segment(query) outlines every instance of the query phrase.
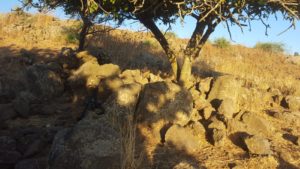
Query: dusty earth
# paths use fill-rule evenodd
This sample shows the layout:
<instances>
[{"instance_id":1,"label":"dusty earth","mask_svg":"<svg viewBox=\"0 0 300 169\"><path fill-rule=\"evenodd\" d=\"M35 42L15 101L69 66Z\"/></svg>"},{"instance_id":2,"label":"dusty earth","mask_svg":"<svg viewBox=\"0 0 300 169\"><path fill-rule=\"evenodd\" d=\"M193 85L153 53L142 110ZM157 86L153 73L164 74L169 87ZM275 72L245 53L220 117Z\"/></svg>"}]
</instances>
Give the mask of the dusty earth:
<instances>
[{"instance_id":1,"label":"dusty earth","mask_svg":"<svg viewBox=\"0 0 300 169\"><path fill-rule=\"evenodd\" d=\"M270 168L287 169L300 168L300 84L300 67L296 59L237 46L231 49L236 52L228 57L228 49L219 49L209 44L200 60L195 65L192 86L187 90L170 80L167 75L170 66L166 62L161 51L155 44L150 45L137 41L144 38L147 42L154 40L148 35L118 30L100 38L91 38L87 51L77 53L73 50L76 46L65 40L65 29L72 27L73 21L60 21L49 16L37 15L38 16L9 14L0 16L0 165L0 169L65 169L148 168L185 169L208 168ZM224 56L221 65L218 56L221 52ZM256 60L252 58L258 54L262 56Z\"/></svg>"}]
</instances>

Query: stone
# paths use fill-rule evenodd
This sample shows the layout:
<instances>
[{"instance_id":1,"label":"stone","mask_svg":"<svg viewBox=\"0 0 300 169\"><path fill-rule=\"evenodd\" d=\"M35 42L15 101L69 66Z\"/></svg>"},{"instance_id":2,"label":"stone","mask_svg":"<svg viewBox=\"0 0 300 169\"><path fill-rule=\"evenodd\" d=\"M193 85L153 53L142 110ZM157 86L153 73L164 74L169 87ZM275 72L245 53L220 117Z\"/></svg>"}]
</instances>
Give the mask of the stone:
<instances>
[{"instance_id":1,"label":"stone","mask_svg":"<svg viewBox=\"0 0 300 169\"><path fill-rule=\"evenodd\" d=\"M231 75L225 75L219 77L215 80L214 81L211 89L208 96L208 101L211 102L212 106L217 110L220 105L222 100L229 99L231 99L232 100L234 105L236 105L237 109L239 109L239 98L241 93L242 87L242 81Z\"/></svg>"},{"instance_id":2,"label":"stone","mask_svg":"<svg viewBox=\"0 0 300 169\"><path fill-rule=\"evenodd\" d=\"M0 150L5 151L12 151L16 150L16 140L10 137L6 136L0 136Z\"/></svg>"},{"instance_id":3,"label":"stone","mask_svg":"<svg viewBox=\"0 0 300 169\"><path fill-rule=\"evenodd\" d=\"M0 104L6 104L10 102L12 100L17 96L19 92L23 91L25 88L21 81L17 80L7 77L0 77ZM15 77L18 78L19 80L19 77Z\"/></svg>"},{"instance_id":4,"label":"stone","mask_svg":"<svg viewBox=\"0 0 300 169\"><path fill-rule=\"evenodd\" d=\"M14 110L12 105L10 104L0 104L0 122L1 122L15 118L17 115L17 114Z\"/></svg>"},{"instance_id":5,"label":"stone","mask_svg":"<svg viewBox=\"0 0 300 169\"><path fill-rule=\"evenodd\" d=\"M26 92L21 92L17 98L12 102L14 110L18 113L18 115L24 118L28 118L30 114L31 106L32 102L33 104L37 99L32 93Z\"/></svg>"},{"instance_id":6,"label":"stone","mask_svg":"<svg viewBox=\"0 0 300 169\"><path fill-rule=\"evenodd\" d=\"M288 108L292 111L300 111L300 96L288 96L284 98L286 103L287 103Z\"/></svg>"},{"instance_id":7,"label":"stone","mask_svg":"<svg viewBox=\"0 0 300 169\"><path fill-rule=\"evenodd\" d=\"M200 169L200 167L198 165L191 162L183 161L184 162L180 162L173 167L172 169Z\"/></svg>"},{"instance_id":8,"label":"stone","mask_svg":"<svg viewBox=\"0 0 300 169\"><path fill-rule=\"evenodd\" d=\"M23 155L23 157L27 158L28 157L32 156L38 153L42 150L45 145L45 143L40 139L38 139L36 140L30 144Z\"/></svg>"},{"instance_id":9,"label":"stone","mask_svg":"<svg viewBox=\"0 0 300 169\"><path fill-rule=\"evenodd\" d=\"M211 77L207 77L209 78L201 79L199 83L198 89L201 93L205 93L205 94L209 92L211 87L211 85L213 78Z\"/></svg>"},{"instance_id":10,"label":"stone","mask_svg":"<svg viewBox=\"0 0 300 169\"><path fill-rule=\"evenodd\" d=\"M201 97L195 100L194 98L193 102L194 100L194 106L193 107L198 110L201 110L205 108L206 107L210 106L211 108L210 104L203 98Z\"/></svg>"},{"instance_id":11,"label":"stone","mask_svg":"<svg viewBox=\"0 0 300 169\"><path fill-rule=\"evenodd\" d=\"M247 133L254 135L259 135L268 136L272 135L273 127L270 122L264 119L259 117L257 114L249 112L245 112L242 116L241 118L243 123L246 124L246 129Z\"/></svg>"},{"instance_id":12,"label":"stone","mask_svg":"<svg viewBox=\"0 0 300 169\"><path fill-rule=\"evenodd\" d=\"M208 120L211 116L212 114L215 110L211 105L208 106L203 109L203 115L204 119Z\"/></svg>"},{"instance_id":13,"label":"stone","mask_svg":"<svg viewBox=\"0 0 300 169\"><path fill-rule=\"evenodd\" d=\"M120 74L120 78L122 79L125 84L138 83L142 84L143 85L147 84L148 83L148 79L144 77L143 78L143 74L140 70L136 69L138 70L126 70Z\"/></svg>"},{"instance_id":14,"label":"stone","mask_svg":"<svg viewBox=\"0 0 300 169\"><path fill-rule=\"evenodd\" d=\"M272 150L270 148L270 142L266 139L262 137L258 136L254 135L256 136L252 136L245 139L245 143L249 151L249 153L253 154L262 155L268 155L272 154Z\"/></svg>"},{"instance_id":15,"label":"stone","mask_svg":"<svg viewBox=\"0 0 300 169\"><path fill-rule=\"evenodd\" d=\"M78 123L72 128L62 130L57 133L54 140L49 154L48 165L48 169L63 169L67 168L80 169L90 169L109 168L114 169L119 168L120 160L120 151L121 147L120 142L120 134L115 130L104 116L99 116L101 117L90 119L87 118L82 120Z\"/></svg>"},{"instance_id":16,"label":"stone","mask_svg":"<svg viewBox=\"0 0 300 169\"><path fill-rule=\"evenodd\" d=\"M121 78L117 77L109 77L105 79L101 80L101 81L98 87L98 97L100 100L104 102L108 97L119 90L119 88L123 86L124 84L124 83Z\"/></svg>"},{"instance_id":17,"label":"stone","mask_svg":"<svg viewBox=\"0 0 300 169\"><path fill-rule=\"evenodd\" d=\"M48 68L47 65L39 64L35 65L34 65L27 68L25 73L29 90L32 93L40 99L49 99L61 95L64 90L64 85L63 81L59 75L53 71Z\"/></svg>"},{"instance_id":18,"label":"stone","mask_svg":"<svg viewBox=\"0 0 300 169\"><path fill-rule=\"evenodd\" d=\"M46 159L27 159L20 161L15 165L15 169L45 169L47 167L47 163Z\"/></svg>"},{"instance_id":19,"label":"stone","mask_svg":"<svg viewBox=\"0 0 300 169\"><path fill-rule=\"evenodd\" d=\"M117 90L116 92L109 96L107 100L105 101L103 105L102 105L107 115L111 121L116 122L120 122L128 115L134 115L134 112L136 108L136 104L137 104L140 92L142 88L141 84L137 83L131 83L133 84L128 84L124 85Z\"/></svg>"},{"instance_id":20,"label":"stone","mask_svg":"<svg viewBox=\"0 0 300 169\"><path fill-rule=\"evenodd\" d=\"M208 128L212 129L216 128L214 129L225 130L226 128L226 127L224 123L216 118L211 118L212 122L208 125Z\"/></svg>"},{"instance_id":21,"label":"stone","mask_svg":"<svg viewBox=\"0 0 300 169\"><path fill-rule=\"evenodd\" d=\"M226 131L222 129L213 128L212 131L212 140L214 145L219 145L219 146L223 145L224 142L226 137Z\"/></svg>"},{"instance_id":22,"label":"stone","mask_svg":"<svg viewBox=\"0 0 300 169\"><path fill-rule=\"evenodd\" d=\"M99 85L101 79L104 79L110 77L116 76L120 73L120 69L119 66L113 64L109 64L99 65L98 62L94 61L90 61L83 64L75 71L72 74L68 79L72 86L80 86L84 85L85 87L92 88L97 88Z\"/></svg>"},{"instance_id":23,"label":"stone","mask_svg":"<svg viewBox=\"0 0 300 169\"><path fill-rule=\"evenodd\" d=\"M205 138L205 130L203 126L198 122L196 122L186 127L182 127L178 125L174 125L169 128L166 133L165 138L166 143L170 145L174 146L179 150L183 150L189 152L189 153L194 152L200 150L202 146L206 144L207 142Z\"/></svg>"},{"instance_id":24,"label":"stone","mask_svg":"<svg viewBox=\"0 0 300 169\"><path fill-rule=\"evenodd\" d=\"M171 82L158 82L154 83L150 83L145 85L143 90L140 95L139 102L137 109L136 114L137 119L141 122L145 122L149 124L152 124L160 120L164 120L167 123L180 124L178 125L185 126L191 120L193 105L193 100L190 92L183 88L178 85Z\"/></svg>"},{"instance_id":25,"label":"stone","mask_svg":"<svg viewBox=\"0 0 300 169\"><path fill-rule=\"evenodd\" d=\"M218 113L222 115L227 119L232 119L234 114L238 112L239 111L237 107L233 101L232 99L227 98L223 100L222 101L220 107L218 109Z\"/></svg>"},{"instance_id":26,"label":"stone","mask_svg":"<svg viewBox=\"0 0 300 169\"><path fill-rule=\"evenodd\" d=\"M0 150L0 164L15 164L22 156L19 152L15 151L10 151Z\"/></svg>"}]
</instances>

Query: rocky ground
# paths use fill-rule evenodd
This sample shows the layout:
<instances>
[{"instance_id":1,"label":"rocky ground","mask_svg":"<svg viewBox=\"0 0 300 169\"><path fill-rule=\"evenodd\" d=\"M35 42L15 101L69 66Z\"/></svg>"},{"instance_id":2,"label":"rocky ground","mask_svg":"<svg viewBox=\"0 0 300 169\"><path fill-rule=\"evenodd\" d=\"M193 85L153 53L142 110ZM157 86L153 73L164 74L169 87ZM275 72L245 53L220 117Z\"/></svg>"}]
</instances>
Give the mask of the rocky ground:
<instances>
[{"instance_id":1,"label":"rocky ground","mask_svg":"<svg viewBox=\"0 0 300 169\"><path fill-rule=\"evenodd\" d=\"M2 38L0 49L0 168L7 169L72 169L147 168L186 169L209 168L268 168L291 169L300 167L300 88L293 88L293 91L262 83L253 82L246 78L234 74L224 73L211 76L203 76L194 75L192 86L187 90L170 80L164 73L154 72L149 69L129 69L109 59L104 52L93 53L93 55L86 51L79 53L74 52L71 48L41 48L38 43L33 51L21 44L14 44L12 38ZM136 60L134 64L139 66L143 63L146 67L165 70L165 65L155 56L148 54L141 54L140 60Z\"/></svg>"}]
</instances>

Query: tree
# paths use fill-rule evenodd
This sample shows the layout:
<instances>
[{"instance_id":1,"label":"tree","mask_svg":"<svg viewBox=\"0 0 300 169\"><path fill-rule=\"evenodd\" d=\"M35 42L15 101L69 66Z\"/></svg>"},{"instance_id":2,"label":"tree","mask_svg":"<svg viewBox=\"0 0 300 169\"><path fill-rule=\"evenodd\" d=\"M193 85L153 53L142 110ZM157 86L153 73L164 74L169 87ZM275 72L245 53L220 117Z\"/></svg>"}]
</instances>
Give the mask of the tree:
<instances>
[{"instance_id":1,"label":"tree","mask_svg":"<svg viewBox=\"0 0 300 169\"><path fill-rule=\"evenodd\" d=\"M294 56L299 56L299 54L300 53L296 52L295 51Z\"/></svg>"},{"instance_id":2,"label":"tree","mask_svg":"<svg viewBox=\"0 0 300 169\"><path fill-rule=\"evenodd\" d=\"M151 31L162 47L171 63L174 77L185 87L189 87L189 80L191 73L191 68L193 60L198 57L201 50L211 34L220 23L223 22L227 25L227 29L231 37L230 25L238 25L242 31L244 27L251 27L251 21L256 20L260 20L263 25L265 25L267 34L269 26L265 21L272 15L282 15L283 19L291 22L291 27L295 26L295 21L299 19L300 3L298 0L166 0L162 1L158 0L104 0L102 1L97 1L98 7L110 12L113 8L113 12L127 19L134 19L138 20L147 28ZM188 16L195 18L195 28L184 51L184 62L180 70L176 60L175 54L164 35L156 25L156 21L160 20L165 24L172 24L178 18L183 20Z\"/></svg>"},{"instance_id":3,"label":"tree","mask_svg":"<svg viewBox=\"0 0 300 169\"><path fill-rule=\"evenodd\" d=\"M112 15L116 20L133 19L140 21L144 26L150 30L160 44L168 58L172 67L173 77L185 87L189 87L189 84L191 73L192 62L197 58L205 43L218 25L223 21L227 27L228 32L231 37L230 25L238 25L243 32L243 27L251 27L251 21L258 20L266 27L266 35L270 27L265 21L272 15L282 15L284 20L290 21L291 25L289 28L295 26L295 21L299 19L300 4L299 0L162 0L85 0L89 2L88 6L96 9L100 13L106 13ZM182 66L180 67L177 62L177 57L168 42L166 38L156 24L158 20L162 21L165 24L172 25L178 17L183 20L188 16L195 18L195 28L186 47L183 52L184 62ZM66 2L70 2L67 0L63 1ZM68 3L65 8L69 6Z\"/></svg>"}]
</instances>

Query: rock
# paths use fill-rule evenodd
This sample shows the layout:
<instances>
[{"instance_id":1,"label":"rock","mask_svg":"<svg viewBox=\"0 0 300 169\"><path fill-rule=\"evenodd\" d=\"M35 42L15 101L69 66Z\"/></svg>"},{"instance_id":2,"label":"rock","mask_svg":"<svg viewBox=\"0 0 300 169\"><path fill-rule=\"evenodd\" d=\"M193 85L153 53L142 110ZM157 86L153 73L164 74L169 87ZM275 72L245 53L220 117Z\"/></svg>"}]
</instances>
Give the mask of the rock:
<instances>
[{"instance_id":1,"label":"rock","mask_svg":"<svg viewBox=\"0 0 300 169\"><path fill-rule=\"evenodd\" d=\"M20 92L25 89L21 81L6 77L0 77L0 104L4 104L8 103L15 98L18 94Z\"/></svg>"},{"instance_id":2,"label":"rock","mask_svg":"<svg viewBox=\"0 0 300 169\"><path fill-rule=\"evenodd\" d=\"M46 169L47 165L47 163L46 159L26 159L24 160L23 160L19 162L15 165L15 169Z\"/></svg>"},{"instance_id":3,"label":"rock","mask_svg":"<svg viewBox=\"0 0 300 169\"><path fill-rule=\"evenodd\" d=\"M111 121L115 122L119 122L123 121L125 116L129 115L133 115L138 101L139 94L142 89L142 86L138 83L131 83L133 84L128 84L121 87L105 101L106 102L102 105L106 113Z\"/></svg>"},{"instance_id":4,"label":"rock","mask_svg":"<svg viewBox=\"0 0 300 169\"><path fill-rule=\"evenodd\" d=\"M0 104L0 122L1 122L15 118L17 115L17 114L13 109L12 105L10 104Z\"/></svg>"},{"instance_id":5,"label":"rock","mask_svg":"<svg viewBox=\"0 0 300 169\"><path fill-rule=\"evenodd\" d=\"M212 77L207 77L209 78L201 79L199 83L198 90L202 93L207 94L209 92L211 87L211 83L213 79Z\"/></svg>"},{"instance_id":6,"label":"rock","mask_svg":"<svg viewBox=\"0 0 300 169\"><path fill-rule=\"evenodd\" d=\"M89 61L80 66L77 70L72 73L68 80L71 84L73 86L77 86L86 85L84 86L90 88L94 88L98 87L99 84L101 79L105 79L106 78L115 76L119 74L120 73L120 69L119 66L111 64L109 64L99 65L98 62L94 61Z\"/></svg>"},{"instance_id":7,"label":"rock","mask_svg":"<svg viewBox=\"0 0 300 169\"><path fill-rule=\"evenodd\" d=\"M212 140L214 145L219 145L219 146L223 145L224 141L226 137L226 131L222 129L219 129L216 128L212 129Z\"/></svg>"},{"instance_id":8,"label":"rock","mask_svg":"<svg viewBox=\"0 0 300 169\"><path fill-rule=\"evenodd\" d=\"M285 101L288 107L286 108L288 108L292 111L300 111L300 95L299 97L295 96L288 96L284 98Z\"/></svg>"},{"instance_id":9,"label":"rock","mask_svg":"<svg viewBox=\"0 0 300 169\"><path fill-rule=\"evenodd\" d=\"M76 57L75 53L76 52L72 50L74 49L68 48L64 48L66 47L62 48L61 52L58 59L58 63L65 69L75 69L79 67L79 59Z\"/></svg>"},{"instance_id":10,"label":"rock","mask_svg":"<svg viewBox=\"0 0 300 169\"><path fill-rule=\"evenodd\" d=\"M203 109L203 115L204 119L208 120L211 116L212 114L215 110L211 105L208 106Z\"/></svg>"},{"instance_id":11,"label":"rock","mask_svg":"<svg viewBox=\"0 0 300 169\"><path fill-rule=\"evenodd\" d=\"M0 165L3 164L14 164L21 158L21 154L19 152L15 151L8 151L0 150Z\"/></svg>"},{"instance_id":12,"label":"rock","mask_svg":"<svg viewBox=\"0 0 300 169\"><path fill-rule=\"evenodd\" d=\"M120 134L116 132L103 116L98 119L83 119L71 129L66 129L58 132L54 140L49 156L49 169L63 169L67 168L80 169L89 169L110 168L112 169L119 168L120 156Z\"/></svg>"},{"instance_id":13,"label":"rock","mask_svg":"<svg viewBox=\"0 0 300 169\"><path fill-rule=\"evenodd\" d=\"M300 136L298 136L297 141L298 142L296 142L299 147L300 145Z\"/></svg>"},{"instance_id":14,"label":"rock","mask_svg":"<svg viewBox=\"0 0 300 169\"><path fill-rule=\"evenodd\" d=\"M201 110L205 108L206 107L210 106L211 108L210 104L203 98L201 97L197 99L195 99L197 100L193 99L194 103L194 106L193 107L198 110Z\"/></svg>"},{"instance_id":15,"label":"rock","mask_svg":"<svg viewBox=\"0 0 300 169\"><path fill-rule=\"evenodd\" d=\"M140 122L145 122L149 124L152 124L160 120L164 120L168 123L178 124L182 126L186 125L191 120L193 105L193 100L190 92L183 88L173 83L169 82L158 82L154 83L150 83L145 85L143 90L140 96L136 114L137 117Z\"/></svg>"},{"instance_id":16,"label":"rock","mask_svg":"<svg viewBox=\"0 0 300 169\"><path fill-rule=\"evenodd\" d=\"M251 154L264 155L268 155L272 154L272 152L270 148L270 144L268 140L262 137L258 136L254 135L256 136L249 137L245 139L245 143L248 149Z\"/></svg>"},{"instance_id":17,"label":"rock","mask_svg":"<svg viewBox=\"0 0 300 169\"><path fill-rule=\"evenodd\" d=\"M45 145L43 141L40 139L38 139L36 140L29 145L23 156L24 157L26 158L34 155L38 153L42 150Z\"/></svg>"},{"instance_id":18,"label":"rock","mask_svg":"<svg viewBox=\"0 0 300 169\"><path fill-rule=\"evenodd\" d=\"M110 95L118 91L124 84L124 83L121 78L117 77L111 77L101 80L100 84L98 88L98 98L102 101L104 102Z\"/></svg>"},{"instance_id":19,"label":"rock","mask_svg":"<svg viewBox=\"0 0 300 169\"><path fill-rule=\"evenodd\" d=\"M10 137L6 136L0 136L0 150L5 151L12 151L16 150L16 140Z\"/></svg>"},{"instance_id":20,"label":"rock","mask_svg":"<svg viewBox=\"0 0 300 169\"><path fill-rule=\"evenodd\" d=\"M239 111L237 107L233 101L232 99L227 98L225 99L221 102L220 108L219 106L218 111L218 113L222 115L227 119L232 119L233 115Z\"/></svg>"},{"instance_id":21,"label":"rock","mask_svg":"<svg viewBox=\"0 0 300 169\"><path fill-rule=\"evenodd\" d=\"M168 129L165 136L165 140L167 144L174 146L179 150L183 150L189 152L189 153L194 152L201 149L201 147L207 143L206 139L205 138L205 130L203 126L198 122L193 123L193 124L186 127L182 127L178 125L174 125Z\"/></svg>"},{"instance_id":22,"label":"rock","mask_svg":"<svg viewBox=\"0 0 300 169\"><path fill-rule=\"evenodd\" d=\"M195 164L191 162L190 162L185 161L181 162L175 165L172 169L200 169L197 164Z\"/></svg>"},{"instance_id":23,"label":"rock","mask_svg":"<svg viewBox=\"0 0 300 169\"><path fill-rule=\"evenodd\" d=\"M136 83L140 83L140 84L144 85L148 83L148 79L144 77L143 76L142 72L139 70L126 70L120 74L120 78L122 78L123 82L126 84Z\"/></svg>"},{"instance_id":24,"label":"rock","mask_svg":"<svg viewBox=\"0 0 300 169\"><path fill-rule=\"evenodd\" d=\"M18 114L19 115L24 118L28 118L30 114L30 107L31 103L35 102L37 100L34 95L28 92L21 92L19 96L11 103L13 103L13 107L14 109Z\"/></svg>"},{"instance_id":25,"label":"rock","mask_svg":"<svg viewBox=\"0 0 300 169\"><path fill-rule=\"evenodd\" d=\"M61 95L64 90L64 85L62 80L60 76L56 73L48 68L47 69L47 65L34 65L27 68L26 73L28 87L30 92L37 96L41 99L48 99Z\"/></svg>"},{"instance_id":26,"label":"rock","mask_svg":"<svg viewBox=\"0 0 300 169\"><path fill-rule=\"evenodd\" d=\"M223 130L227 129L226 128L225 124L221 121L216 118L211 118L212 122L208 125L208 128L213 129L213 128Z\"/></svg>"},{"instance_id":27,"label":"rock","mask_svg":"<svg viewBox=\"0 0 300 169\"><path fill-rule=\"evenodd\" d=\"M231 99L232 100L234 105L236 105L237 109L239 109L239 96L241 93L242 85L242 81L239 80L233 76L229 75L226 75L218 77L215 81L214 80L210 93L209 91L208 100L216 110L220 105L222 100L229 99Z\"/></svg>"},{"instance_id":28,"label":"rock","mask_svg":"<svg viewBox=\"0 0 300 169\"><path fill-rule=\"evenodd\" d=\"M81 61L83 64L89 62L93 62L99 64L97 58L89 53L88 51L83 51L78 53L77 52L76 57L77 59L81 60Z\"/></svg>"},{"instance_id":29,"label":"rock","mask_svg":"<svg viewBox=\"0 0 300 169\"><path fill-rule=\"evenodd\" d=\"M247 133L254 135L259 135L268 136L272 135L273 127L269 122L260 117L254 113L249 112L245 112L242 116L241 118L243 123L246 124L246 129Z\"/></svg>"},{"instance_id":30,"label":"rock","mask_svg":"<svg viewBox=\"0 0 300 169\"><path fill-rule=\"evenodd\" d=\"M152 83L164 81L160 76L150 73L149 74L149 83Z\"/></svg>"}]
</instances>

